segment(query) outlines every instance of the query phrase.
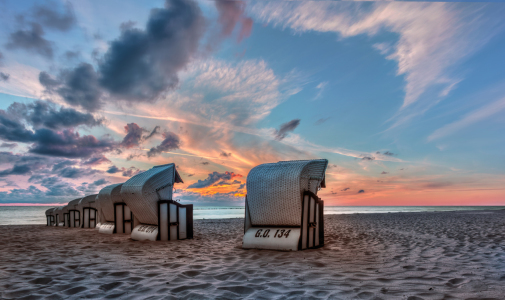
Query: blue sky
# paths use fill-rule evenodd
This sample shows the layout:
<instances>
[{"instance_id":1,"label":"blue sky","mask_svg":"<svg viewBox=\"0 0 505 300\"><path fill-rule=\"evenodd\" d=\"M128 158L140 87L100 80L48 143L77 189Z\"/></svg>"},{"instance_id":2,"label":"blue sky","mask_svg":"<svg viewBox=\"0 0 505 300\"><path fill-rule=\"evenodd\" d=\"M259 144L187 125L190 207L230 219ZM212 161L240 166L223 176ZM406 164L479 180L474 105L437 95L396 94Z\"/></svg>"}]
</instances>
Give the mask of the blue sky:
<instances>
[{"instance_id":1,"label":"blue sky","mask_svg":"<svg viewBox=\"0 0 505 300\"><path fill-rule=\"evenodd\" d=\"M94 193L108 184L118 183L154 165L175 162L184 181L175 195L184 201L205 205L240 205L244 200L247 172L257 164L292 159L326 158L331 162L327 174L327 188L320 192L329 205L505 205L505 71L505 27L503 3L272 1L169 1L22 1L0 2L0 70L3 76L0 82L0 203L65 203L79 196ZM39 103L37 113L44 112L45 123L34 119L35 103ZM26 139L13 135L13 127L25 129ZM72 122L55 123L54 119L65 120L71 115ZM189 187L200 180L202 188Z\"/></svg>"}]
</instances>

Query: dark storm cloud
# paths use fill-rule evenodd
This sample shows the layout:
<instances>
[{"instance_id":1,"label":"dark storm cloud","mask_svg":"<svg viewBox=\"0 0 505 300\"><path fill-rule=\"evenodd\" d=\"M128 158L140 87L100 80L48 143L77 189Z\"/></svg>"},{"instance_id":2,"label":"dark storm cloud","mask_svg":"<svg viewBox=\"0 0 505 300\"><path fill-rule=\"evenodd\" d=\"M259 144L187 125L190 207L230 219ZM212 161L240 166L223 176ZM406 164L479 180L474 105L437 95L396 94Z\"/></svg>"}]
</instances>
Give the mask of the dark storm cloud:
<instances>
[{"instance_id":1,"label":"dark storm cloud","mask_svg":"<svg viewBox=\"0 0 505 300\"><path fill-rule=\"evenodd\" d=\"M34 172L46 167L48 162L44 158L35 156L30 156L17 154L13 154L10 152L0 152L0 163L9 163L14 165L11 168L0 170L0 177L3 177L11 175L30 175Z\"/></svg>"},{"instance_id":2,"label":"dark storm cloud","mask_svg":"<svg viewBox=\"0 0 505 300\"><path fill-rule=\"evenodd\" d=\"M240 189L244 189L246 185L246 183L241 184L238 188L240 191Z\"/></svg>"},{"instance_id":3,"label":"dark storm cloud","mask_svg":"<svg viewBox=\"0 0 505 300\"><path fill-rule=\"evenodd\" d=\"M51 76L47 73L43 71L39 73L39 82L48 90L52 91L53 89L61 84L58 80L51 78Z\"/></svg>"},{"instance_id":4,"label":"dark storm cloud","mask_svg":"<svg viewBox=\"0 0 505 300\"><path fill-rule=\"evenodd\" d=\"M97 180L92 183L88 185L88 188L94 188L105 185L106 184L110 182L106 180L102 178L102 179Z\"/></svg>"},{"instance_id":5,"label":"dark storm cloud","mask_svg":"<svg viewBox=\"0 0 505 300\"><path fill-rule=\"evenodd\" d=\"M93 66L87 63L83 63L71 70L65 70L60 74L62 86L56 89L56 92L69 104L73 106L79 106L91 112L99 109L102 105L102 99L101 101L102 91L98 82L98 75L94 69ZM47 90L49 90L49 86L45 86ZM43 85L45 84L41 81Z\"/></svg>"},{"instance_id":6,"label":"dark storm cloud","mask_svg":"<svg viewBox=\"0 0 505 300\"><path fill-rule=\"evenodd\" d=\"M295 119L285 123L283 123L278 130L275 131L275 139L279 141L285 138L289 132L292 132L300 123L300 119Z\"/></svg>"},{"instance_id":7,"label":"dark storm cloud","mask_svg":"<svg viewBox=\"0 0 505 300\"><path fill-rule=\"evenodd\" d=\"M214 172L208 175L208 177L204 180L199 180L195 183L191 184L188 188L188 189L193 188L202 188L210 186L217 182L221 180L227 181L238 177L242 177L242 175L227 171L223 173L215 172Z\"/></svg>"},{"instance_id":8,"label":"dark storm cloud","mask_svg":"<svg viewBox=\"0 0 505 300\"><path fill-rule=\"evenodd\" d=\"M1 81L5 81L5 82L9 80L10 76L11 75L6 73L0 72L0 83Z\"/></svg>"},{"instance_id":9,"label":"dark storm cloud","mask_svg":"<svg viewBox=\"0 0 505 300\"><path fill-rule=\"evenodd\" d=\"M57 11L55 5L39 6L35 6L33 13L35 19L46 27L62 31L67 31L73 27L76 23L75 14L71 2L66 2L63 12Z\"/></svg>"},{"instance_id":10,"label":"dark storm cloud","mask_svg":"<svg viewBox=\"0 0 505 300\"><path fill-rule=\"evenodd\" d=\"M150 139L152 137L157 134L159 134L160 128L160 126L155 126L155 127L151 132L149 135L143 137L144 140Z\"/></svg>"},{"instance_id":11,"label":"dark storm cloud","mask_svg":"<svg viewBox=\"0 0 505 300\"><path fill-rule=\"evenodd\" d=\"M71 158L86 158L106 152L112 151L117 145L114 141L106 137L107 138L98 139L91 135L87 135L81 136L79 133L72 130L65 130L58 132L43 128L36 131L33 139L35 143L30 147L29 152L43 155L64 157Z\"/></svg>"},{"instance_id":12,"label":"dark storm cloud","mask_svg":"<svg viewBox=\"0 0 505 300\"><path fill-rule=\"evenodd\" d=\"M162 143L155 147L152 147L147 153L147 157L152 157L157 155L165 151L175 150L180 148L180 140L178 136L174 133L170 132L166 132L162 134L164 139Z\"/></svg>"},{"instance_id":13,"label":"dark storm cloud","mask_svg":"<svg viewBox=\"0 0 505 300\"><path fill-rule=\"evenodd\" d=\"M56 173L60 170L67 167L76 165L77 163L76 161L72 160L63 160L63 161L55 163L52 168L52 172L55 173Z\"/></svg>"},{"instance_id":14,"label":"dark storm cloud","mask_svg":"<svg viewBox=\"0 0 505 300\"><path fill-rule=\"evenodd\" d=\"M32 169L30 166L26 165L15 165L15 166L9 169L4 170L0 171L0 177L2 177L12 175L24 175L31 174Z\"/></svg>"},{"instance_id":15,"label":"dark storm cloud","mask_svg":"<svg viewBox=\"0 0 505 300\"><path fill-rule=\"evenodd\" d=\"M8 113L24 119L29 124L36 128L45 127L51 129L58 129L71 128L82 125L89 127L97 126L102 124L104 120L102 119L95 119L94 116L88 113L82 113L70 108L59 107L59 110L56 105L52 103L43 101L36 101L32 103L26 104L15 102L8 107L7 111Z\"/></svg>"},{"instance_id":16,"label":"dark storm cloud","mask_svg":"<svg viewBox=\"0 0 505 300\"><path fill-rule=\"evenodd\" d=\"M17 143L2 143L1 145L0 143L0 148L6 148L11 149L16 147L17 145Z\"/></svg>"},{"instance_id":17,"label":"dark storm cloud","mask_svg":"<svg viewBox=\"0 0 505 300\"><path fill-rule=\"evenodd\" d=\"M358 193L365 193L365 190L359 190Z\"/></svg>"},{"instance_id":18,"label":"dark storm cloud","mask_svg":"<svg viewBox=\"0 0 505 300\"><path fill-rule=\"evenodd\" d=\"M8 42L6 45L7 49L23 49L31 52L36 53L48 58L53 58L53 52L52 43L43 37L45 33L41 25L34 22L30 24L30 29L25 29L27 30L20 29L10 34Z\"/></svg>"},{"instance_id":19,"label":"dark storm cloud","mask_svg":"<svg viewBox=\"0 0 505 300\"><path fill-rule=\"evenodd\" d=\"M142 135L146 130L140 127L135 123L130 123L125 126L124 127L126 134L126 135L121 143L122 148L123 147L128 148L136 147L140 145L142 139Z\"/></svg>"},{"instance_id":20,"label":"dark storm cloud","mask_svg":"<svg viewBox=\"0 0 505 300\"><path fill-rule=\"evenodd\" d=\"M119 38L111 42L109 48L98 67L101 75L100 85L113 95L122 100L129 100L146 101L153 100L162 92L177 85L178 81L177 72L184 68L198 49L199 41L204 31L204 19L199 7L193 0L167 0L164 8L152 9L145 30L133 28L124 28Z\"/></svg>"},{"instance_id":21,"label":"dark storm cloud","mask_svg":"<svg viewBox=\"0 0 505 300\"><path fill-rule=\"evenodd\" d=\"M30 130L26 129L25 125L21 123L19 119L3 110L0 110L0 139L7 141L14 142L23 142L25 143L34 141L34 132Z\"/></svg>"},{"instance_id":22,"label":"dark storm cloud","mask_svg":"<svg viewBox=\"0 0 505 300\"><path fill-rule=\"evenodd\" d=\"M54 176L52 177L48 177L41 179L38 183L47 189L45 193L46 196L77 196L82 195L80 191L77 190L73 184L63 181L58 177Z\"/></svg>"}]
</instances>

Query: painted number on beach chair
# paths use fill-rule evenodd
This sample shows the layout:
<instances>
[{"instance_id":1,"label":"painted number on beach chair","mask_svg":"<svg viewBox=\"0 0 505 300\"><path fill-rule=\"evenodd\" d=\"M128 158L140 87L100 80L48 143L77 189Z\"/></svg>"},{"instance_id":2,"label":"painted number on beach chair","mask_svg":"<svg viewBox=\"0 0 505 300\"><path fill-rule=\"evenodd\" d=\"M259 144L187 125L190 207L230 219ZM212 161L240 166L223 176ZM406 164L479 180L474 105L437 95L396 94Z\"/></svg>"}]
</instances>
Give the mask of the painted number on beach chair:
<instances>
[{"instance_id":1,"label":"painted number on beach chair","mask_svg":"<svg viewBox=\"0 0 505 300\"><path fill-rule=\"evenodd\" d=\"M274 236L274 238L281 238L283 237L288 238L289 234L292 231L290 230L281 229L277 230ZM263 233L263 229L260 229L256 232L255 237L261 237L266 238L270 237L269 232L270 234L270 229L266 229Z\"/></svg>"},{"instance_id":2,"label":"painted number on beach chair","mask_svg":"<svg viewBox=\"0 0 505 300\"><path fill-rule=\"evenodd\" d=\"M153 226L143 225L139 227L138 232L142 232L151 233L155 231L156 229L157 231L157 226Z\"/></svg>"}]
</instances>

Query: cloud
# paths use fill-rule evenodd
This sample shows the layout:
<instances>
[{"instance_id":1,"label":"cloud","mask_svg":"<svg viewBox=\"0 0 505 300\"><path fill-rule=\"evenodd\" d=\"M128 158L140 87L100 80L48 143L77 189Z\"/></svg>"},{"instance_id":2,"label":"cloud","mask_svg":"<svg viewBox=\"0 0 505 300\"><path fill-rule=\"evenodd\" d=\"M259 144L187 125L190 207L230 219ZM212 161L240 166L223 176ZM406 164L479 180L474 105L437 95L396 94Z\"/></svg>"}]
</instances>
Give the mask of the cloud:
<instances>
[{"instance_id":1,"label":"cloud","mask_svg":"<svg viewBox=\"0 0 505 300\"><path fill-rule=\"evenodd\" d=\"M126 135L120 145L126 148L138 147L140 144L142 140L142 133L147 130L140 127L135 123L130 123L125 126L124 127L126 134Z\"/></svg>"},{"instance_id":2,"label":"cloud","mask_svg":"<svg viewBox=\"0 0 505 300\"><path fill-rule=\"evenodd\" d=\"M122 176L129 177L142 173L144 171L132 166L133 167L128 168L128 169L123 167L119 168L116 166L114 165L110 167L106 172L110 174L114 174L120 172L122 172Z\"/></svg>"},{"instance_id":3,"label":"cloud","mask_svg":"<svg viewBox=\"0 0 505 300\"><path fill-rule=\"evenodd\" d=\"M33 14L37 21L49 28L50 28L62 31L67 31L73 27L76 23L75 14L71 3L66 1L63 13L61 13L55 10L55 5L40 6L36 6L34 9Z\"/></svg>"},{"instance_id":4,"label":"cloud","mask_svg":"<svg viewBox=\"0 0 505 300\"><path fill-rule=\"evenodd\" d=\"M43 155L64 157L71 158L85 158L114 150L117 146L117 143L107 137L99 139L91 135L87 135L81 136L79 133L69 129L57 132L44 128L36 131L33 135L33 140L35 143L30 147L29 152Z\"/></svg>"},{"instance_id":5,"label":"cloud","mask_svg":"<svg viewBox=\"0 0 505 300\"><path fill-rule=\"evenodd\" d=\"M318 91L316 95L313 100L317 100L317 99L321 98L322 95L328 83L329 82L323 82L319 83L316 87L316 88Z\"/></svg>"},{"instance_id":6,"label":"cloud","mask_svg":"<svg viewBox=\"0 0 505 300\"><path fill-rule=\"evenodd\" d=\"M436 140L454 133L463 129L475 123L485 120L494 115L501 112L505 109L505 97L499 100L488 104L468 114L459 120L452 123L446 125L436 130L428 137L428 141Z\"/></svg>"},{"instance_id":7,"label":"cloud","mask_svg":"<svg viewBox=\"0 0 505 300\"><path fill-rule=\"evenodd\" d=\"M318 119L315 123L315 125L320 125L324 123L332 117L328 117L326 118L322 118Z\"/></svg>"},{"instance_id":8,"label":"cloud","mask_svg":"<svg viewBox=\"0 0 505 300\"><path fill-rule=\"evenodd\" d=\"M189 189L198 188L196 189L203 188L204 188L212 185L218 181L221 180L229 180L242 177L242 175L227 171L223 173L216 172L210 173L206 179L204 180L199 180L195 183L192 184L187 187Z\"/></svg>"},{"instance_id":9,"label":"cloud","mask_svg":"<svg viewBox=\"0 0 505 300\"><path fill-rule=\"evenodd\" d=\"M503 14L503 10L489 7L463 6L458 3L382 2L367 3L327 2L317 2L279 1L263 2L259 1L251 8L251 12L261 21L280 26L292 28L295 32L333 32L344 38L365 34L371 36L378 37L385 31L395 33L398 37L398 41L387 53L386 59L394 60L398 63L397 75L403 76L406 82L403 109L417 102L428 89L435 88L442 90L439 97L425 97L424 111L444 96L461 80L460 74L455 76L450 72L451 68L483 46L497 31L499 27L494 18L486 16L493 14L498 15ZM399 121L407 120L410 115L404 115ZM378 49L385 54L385 47ZM417 112L422 111L417 106Z\"/></svg>"},{"instance_id":10,"label":"cloud","mask_svg":"<svg viewBox=\"0 0 505 300\"><path fill-rule=\"evenodd\" d=\"M50 93L55 92L58 94L70 105L80 107L91 112L98 110L102 106L103 102L101 98L103 93L98 82L98 75L92 65L86 63L82 63L74 69L61 71L59 81L52 81L50 86L44 84L44 80L39 82L46 87L46 91ZM61 86L56 89L52 86L57 82Z\"/></svg>"},{"instance_id":11,"label":"cloud","mask_svg":"<svg viewBox=\"0 0 505 300\"><path fill-rule=\"evenodd\" d=\"M92 115L88 113L82 113L71 108L67 108L60 106L58 110L56 105L52 103L38 100L32 103L26 104L15 102L8 107L7 112L21 118L35 128L45 127L51 129L57 129L71 128L83 125L84 126L91 127L98 126L103 124L104 119L97 119Z\"/></svg>"},{"instance_id":12,"label":"cloud","mask_svg":"<svg viewBox=\"0 0 505 300\"><path fill-rule=\"evenodd\" d=\"M149 139L155 135L159 134L160 128L160 126L155 126L154 128L149 135L143 137L144 140L148 140Z\"/></svg>"},{"instance_id":13,"label":"cloud","mask_svg":"<svg viewBox=\"0 0 505 300\"><path fill-rule=\"evenodd\" d=\"M239 23L241 24L237 40L240 42L245 38L249 37L251 33L253 22L251 18L245 16L244 12L246 5L246 3L242 1L238 1L216 0L215 4L219 14L218 21L221 25L221 37L225 37L230 36Z\"/></svg>"},{"instance_id":14,"label":"cloud","mask_svg":"<svg viewBox=\"0 0 505 300\"><path fill-rule=\"evenodd\" d=\"M80 51L71 51L69 50L65 52L64 55L65 58L70 61L76 59L80 57L81 55Z\"/></svg>"},{"instance_id":15,"label":"cloud","mask_svg":"<svg viewBox=\"0 0 505 300\"><path fill-rule=\"evenodd\" d=\"M376 158L372 156L362 155L361 161L362 160L368 161L375 160Z\"/></svg>"},{"instance_id":16,"label":"cloud","mask_svg":"<svg viewBox=\"0 0 505 300\"><path fill-rule=\"evenodd\" d=\"M177 72L181 70L187 65L198 49L199 41L204 32L205 22L199 7L193 0L167 0L164 8L152 9L145 30L133 28L127 28L121 32L120 37L110 43L110 46L99 65L100 83L108 92L122 100L143 101L155 100L162 92L175 87L178 82Z\"/></svg>"},{"instance_id":17,"label":"cloud","mask_svg":"<svg viewBox=\"0 0 505 300\"><path fill-rule=\"evenodd\" d=\"M96 166L105 163L111 163L111 162L108 158L103 155L97 155L81 162L82 165L87 165Z\"/></svg>"},{"instance_id":18,"label":"cloud","mask_svg":"<svg viewBox=\"0 0 505 300\"><path fill-rule=\"evenodd\" d=\"M205 165L209 165L209 162L204 161L206 162L202 162L199 164Z\"/></svg>"},{"instance_id":19,"label":"cloud","mask_svg":"<svg viewBox=\"0 0 505 300\"><path fill-rule=\"evenodd\" d=\"M365 190L359 190L358 193L365 193Z\"/></svg>"},{"instance_id":20,"label":"cloud","mask_svg":"<svg viewBox=\"0 0 505 300\"><path fill-rule=\"evenodd\" d=\"M381 173L382 175L389 174L389 172L383 171Z\"/></svg>"},{"instance_id":21,"label":"cloud","mask_svg":"<svg viewBox=\"0 0 505 300\"><path fill-rule=\"evenodd\" d=\"M3 81L7 82L9 80L10 76L11 75L6 73L0 72L0 82Z\"/></svg>"},{"instance_id":22,"label":"cloud","mask_svg":"<svg viewBox=\"0 0 505 300\"><path fill-rule=\"evenodd\" d=\"M347 188L345 188L340 191L346 191L350 189L349 187Z\"/></svg>"},{"instance_id":23,"label":"cloud","mask_svg":"<svg viewBox=\"0 0 505 300\"><path fill-rule=\"evenodd\" d=\"M280 126L279 130L275 130L275 139L279 141L285 138L289 132L292 132L300 123L300 119L295 119L285 123L284 123Z\"/></svg>"},{"instance_id":24,"label":"cloud","mask_svg":"<svg viewBox=\"0 0 505 300\"><path fill-rule=\"evenodd\" d=\"M53 58L53 47L52 43L44 38L45 33L41 25L34 22L30 24L31 29L24 30L20 29L10 34L8 43L6 44L6 48L12 50L19 49L23 49L35 53L39 54L47 58Z\"/></svg>"},{"instance_id":25,"label":"cloud","mask_svg":"<svg viewBox=\"0 0 505 300\"><path fill-rule=\"evenodd\" d=\"M219 156L222 157L227 158L232 156L232 153L227 153L223 151L224 152L221 152Z\"/></svg>"},{"instance_id":26,"label":"cloud","mask_svg":"<svg viewBox=\"0 0 505 300\"><path fill-rule=\"evenodd\" d=\"M164 139L158 146L154 147L151 148L147 153L147 157L152 157L157 155L165 151L169 151L179 149L180 147L180 140L178 136L174 133L170 132L166 132L162 134Z\"/></svg>"},{"instance_id":27,"label":"cloud","mask_svg":"<svg viewBox=\"0 0 505 300\"><path fill-rule=\"evenodd\" d=\"M382 155L392 156L396 155L395 154L391 152L387 151L382 153L384 154Z\"/></svg>"},{"instance_id":28,"label":"cloud","mask_svg":"<svg viewBox=\"0 0 505 300\"><path fill-rule=\"evenodd\" d=\"M79 178L87 176L90 176L95 174L100 173L100 171L89 168L81 168L67 167L60 170L56 173L59 177L68 178Z\"/></svg>"},{"instance_id":29,"label":"cloud","mask_svg":"<svg viewBox=\"0 0 505 300\"><path fill-rule=\"evenodd\" d=\"M16 147L19 144L15 143L2 143L1 145L0 143L0 148L7 148L11 149Z\"/></svg>"}]
</instances>

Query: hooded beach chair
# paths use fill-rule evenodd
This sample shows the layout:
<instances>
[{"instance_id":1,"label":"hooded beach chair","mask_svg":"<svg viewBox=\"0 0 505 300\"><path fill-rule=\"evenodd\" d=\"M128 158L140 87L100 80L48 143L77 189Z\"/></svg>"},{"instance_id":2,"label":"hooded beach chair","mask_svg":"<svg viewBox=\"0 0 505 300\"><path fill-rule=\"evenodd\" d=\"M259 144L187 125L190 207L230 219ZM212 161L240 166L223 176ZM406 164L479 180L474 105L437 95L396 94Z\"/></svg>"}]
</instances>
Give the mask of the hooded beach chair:
<instances>
[{"instance_id":1,"label":"hooded beach chair","mask_svg":"<svg viewBox=\"0 0 505 300\"><path fill-rule=\"evenodd\" d=\"M121 197L126 204L131 210L140 223L132 230L131 238L135 240L161 240L163 241L185 239L193 238L193 204L183 205L173 200L173 187L174 183L184 183L176 169L174 164L167 164L154 167L131 178L122 185L121 190Z\"/></svg>"},{"instance_id":2,"label":"hooded beach chair","mask_svg":"<svg viewBox=\"0 0 505 300\"><path fill-rule=\"evenodd\" d=\"M53 214L55 218L55 226L64 226L64 219L62 207L61 206L59 207L54 209Z\"/></svg>"},{"instance_id":3,"label":"hooded beach chair","mask_svg":"<svg viewBox=\"0 0 505 300\"><path fill-rule=\"evenodd\" d=\"M84 197L79 201L77 206L81 216L82 216L81 228L95 228L97 221L97 207L96 200L97 194L89 195Z\"/></svg>"},{"instance_id":4,"label":"hooded beach chair","mask_svg":"<svg viewBox=\"0 0 505 300\"><path fill-rule=\"evenodd\" d=\"M65 227L69 227L69 219L68 204L64 206L62 206L62 211L61 211L63 218L63 226Z\"/></svg>"},{"instance_id":5,"label":"hooded beach chair","mask_svg":"<svg viewBox=\"0 0 505 300\"><path fill-rule=\"evenodd\" d=\"M245 204L245 212L243 248L265 249L291 251L320 247L324 245L323 201L317 197L317 192L320 188L325 187L325 171L328 163L326 159L313 160L283 161L276 163L263 164L255 167L250 171L247 177L247 194Z\"/></svg>"},{"instance_id":6,"label":"hooded beach chair","mask_svg":"<svg viewBox=\"0 0 505 300\"><path fill-rule=\"evenodd\" d=\"M45 215L46 213L46 217L47 225L45 226L55 226L55 221L54 210L57 208L51 208L47 210L46 209Z\"/></svg>"},{"instance_id":7,"label":"hooded beach chair","mask_svg":"<svg viewBox=\"0 0 505 300\"><path fill-rule=\"evenodd\" d=\"M68 220L68 227L75 228L80 228L81 226L81 216L80 212L78 208L78 205L79 201L83 198L79 198L73 200L68 203L67 208L69 217Z\"/></svg>"},{"instance_id":8,"label":"hooded beach chair","mask_svg":"<svg viewBox=\"0 0 505 300\"><path fill-rule=\"evenodd\" d=\"M114 233L122 233L131 234L136 224L134 215L130 209L123 200L121 196L121 190L123 183L115 184L104 187L99 193L97 197L100 218L103 218L104 222L101 226L99 232L111 234Z\"/></svg>"}]
</instances>

